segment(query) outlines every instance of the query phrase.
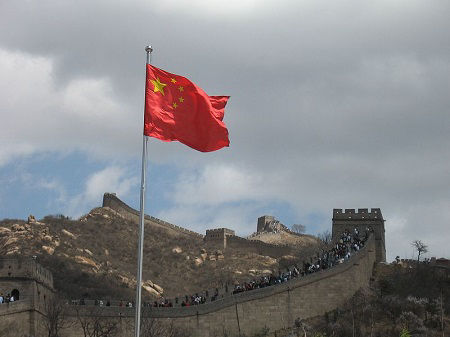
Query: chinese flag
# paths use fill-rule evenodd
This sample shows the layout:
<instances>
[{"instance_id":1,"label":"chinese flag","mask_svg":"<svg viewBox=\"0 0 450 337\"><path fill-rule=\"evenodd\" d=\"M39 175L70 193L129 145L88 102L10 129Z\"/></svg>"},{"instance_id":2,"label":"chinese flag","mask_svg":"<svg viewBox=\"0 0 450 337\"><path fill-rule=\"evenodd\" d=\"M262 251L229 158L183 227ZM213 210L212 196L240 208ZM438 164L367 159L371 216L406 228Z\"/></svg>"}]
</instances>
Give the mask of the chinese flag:
<instances>
[{"instance_id":1,"label":"chinese flag","mask_svg":"<svg viewBox=\"0 0 450 337\"><path fill-rule=\"evenodd\" d=\"M205 152L214 151L229 145L228 131L223 121L225 104L230 96L209 96L199 87L184 77L170 73L147 64L145 105L144 122L144 134L165 141L178 141L199 151Z\"/></svg>"}]
</instances>

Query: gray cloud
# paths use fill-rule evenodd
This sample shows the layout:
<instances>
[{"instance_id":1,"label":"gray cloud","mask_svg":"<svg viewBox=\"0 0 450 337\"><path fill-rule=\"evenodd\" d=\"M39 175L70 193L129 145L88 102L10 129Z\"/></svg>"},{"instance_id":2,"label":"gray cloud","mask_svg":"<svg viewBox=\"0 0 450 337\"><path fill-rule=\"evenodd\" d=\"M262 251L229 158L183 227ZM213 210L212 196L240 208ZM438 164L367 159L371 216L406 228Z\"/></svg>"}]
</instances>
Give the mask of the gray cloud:
<instances>
[{"instance_id":1,"label":"gray cloud","mask_svg":"<svg viewBox=\"0 0 450 337\"><path fill-rule=\"evenodd\" d=\"M448 18L450 4L445 1L379 1L372 2L348 1L329 3L314 1L230 2L230 8L223 8L220 1L164 2L133 1L128 3L105 1L76 1L3 2L0 6L0 30L8 33L0 35L0 49L40 57L52 63L51 86L58 89L48 95L53 96L81 81L103 82L102 99L114 102L115 122L103 132L91 118L74 118L80 129L85 121L95 124L84 129L85 143L71 138L70 148L117 157L138 154L139 138L131 134L139 122L123 122L128 118L139 119L142 114L145 53L143 49L148 42L154 45L154 64L169 71L188 76L211 94L230 94L231 98L225 117L231 136L231 148L205 156L172 143L168 154L168 144L152 142L152 160L173 163L190 172L211 164L221 167L235 166L254 173L265 185L265 193L292 206L302 219L315 212L329 216L333 207L381 207L387 219L390 256L410 251L409 241L421 237L430 244L432 254L450 255L444 243L450 236L447 226L450 215L445 208L449 203L450 122L448 89L450 85L450 32ZM42 142L31 137L15 144L23 155L42 150L63 151L54 142L64 136L58 135ZM54 105L35 108L55 113L61 111L70 118L70 112L60 107L60 98ZM165 212L177 219L188 212L181 201L179 207ZM96 139L113 135L115 140L95 143ZM203 188L200 181L190 187L190 191ZM255 198L253 189L242 199ZM221 190L212 183L210 194ZM120 132L120 125L127 125L127 132ZM191 220L201 221L201 217L189 215ZM12 117L11 123L19 123L22 119ZM64 121L56 119L54 128ZM183 193L175 184L174 191ZM11 150L4 156L14 156ZM21 109L29 107L25 101Z\"/></svg>"}]
</instances>

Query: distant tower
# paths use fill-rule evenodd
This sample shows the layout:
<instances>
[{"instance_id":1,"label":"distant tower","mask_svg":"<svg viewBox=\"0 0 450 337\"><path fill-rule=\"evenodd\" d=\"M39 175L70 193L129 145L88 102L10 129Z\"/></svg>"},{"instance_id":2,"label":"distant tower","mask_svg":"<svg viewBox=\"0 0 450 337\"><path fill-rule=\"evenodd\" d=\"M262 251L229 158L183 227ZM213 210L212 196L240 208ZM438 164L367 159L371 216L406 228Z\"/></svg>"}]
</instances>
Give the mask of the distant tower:
<instances>
[{"instance_id":1,"label":"distant tower","mask_svg":"<svg viewBox=\"0 0 450 337\"><path fill-rule=\"evenodd\" d=\"M368 208L358 209L357 212L353 209L333 209L332 230L332 234L333 238L338 237L345 229L352 231L357 227L360 233L364 233L367 227L373 229L375 235L376 255L376 262L386 262L385 235L384 221L380 208L372 208L369 213Z\"/></svg>"},{"instance_id":2,"label":"distant tower","mask_svg":"<svg viewBox=\"0 0 450 337\"><path fill-rule=\"evenodd\" d=\"M257 227L257 232L261 232L265 231L267 224L268 224L272 223L275 219L274 216L265 215L258 218Z\"/></svg>"},{"instance_id":3,"label":"distant tower","mask_svg":"<svg viewBox=\"0 0 450 337\"><path fill-rule=\"evenodd\" d=\"M227 237L230 236L235 236L235 231L230 229L224 228L218 228L216 229L212 229L206 230L206 234L204 238L204 241L208 243L218 244L219 245L225 249L227 245Z\"/></svg>"}]
</instances>

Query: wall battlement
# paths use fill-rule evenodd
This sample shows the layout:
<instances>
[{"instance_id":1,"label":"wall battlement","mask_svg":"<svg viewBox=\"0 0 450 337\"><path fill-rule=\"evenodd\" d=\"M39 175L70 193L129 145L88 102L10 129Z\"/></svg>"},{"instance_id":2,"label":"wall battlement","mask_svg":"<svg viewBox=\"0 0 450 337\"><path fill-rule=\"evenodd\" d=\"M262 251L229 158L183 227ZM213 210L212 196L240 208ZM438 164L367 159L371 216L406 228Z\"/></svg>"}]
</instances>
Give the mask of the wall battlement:
<instances>
[{"instance_id":1,"label":"wall battlement","mask_svg":"<svg viewBox=\"0 0 450 337\"><path fill-rule=\"evenodd\" d=\"M339 209L333 209L333 219L350 219L363 220L379 219L383 220L383 219L380 208L372 208L369 212L369 208L360 208L358 209L343 209L345 210Z\"/></svg>"},{"instance_id":2,"label":"wall battlement","mask_svg":"<svg viewBox=\"0 0 450 337\"><path fill-rule=\"evenodd\" d=\"M217 228L213 229L207 229L206 232L206 237L216 235L235 235L235 231L227 228Z\"/></svg>"},{"instance_id":3,"label":"wall battlement","mask_svg":"<svg viewBox=\"0 0 450 337\"><path fill-rule=\"evenodd\" d=\"M11 279L25 279L34 280L45 285L50 288L53 288L53 276L51 272L40 265L34 259L28 258L19 259L15 258L2 258L0 261L0 280Z\"/></svg>"}]
</instances>

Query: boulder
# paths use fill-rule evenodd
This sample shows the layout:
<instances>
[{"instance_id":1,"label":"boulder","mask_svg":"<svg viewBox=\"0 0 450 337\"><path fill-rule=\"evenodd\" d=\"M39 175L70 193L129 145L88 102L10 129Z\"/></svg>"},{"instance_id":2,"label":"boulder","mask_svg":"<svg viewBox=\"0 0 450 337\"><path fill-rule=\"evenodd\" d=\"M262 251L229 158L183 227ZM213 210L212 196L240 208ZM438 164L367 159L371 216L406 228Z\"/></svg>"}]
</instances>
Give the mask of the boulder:
<instances>
[{"instance_id":1,"label":"boulder","mask_svg":"<svg viewBox=\"0 0 450 337\"><path fill-rule=\"evenodd\" d=\"M37 223L36 222L36 220L34 216L30 214L28 217L27 222L29 224Z\"/></svg>"},{"instance_id":2,"label":"boulder","mask_svg":"<svg viewBox=\"0 0 450 337\"><path fill-rule=\"evenodd\" d=\"M128 278L127 276L120 274L116 275L117 279L130 288L135 288L136 286L136 280Z\"/></svg>"},{"instance_id":3,"label":"boulder","mask_svg":"<svg viewBox=\"0 0 450 337\"><path fill-rule=\"evenodd\" d=\"M73 239L76 239L76 236L72 233L65 229L61 229L63 230L61 232L65 235Z\"/></svg>"},{"instance_id":4,"label":"boulder","mask_svg":"<svg viewBox=\"0 0 450 337\"><path fill-rule=\"evenodd\" d=\"M47 254L52 255L54 254L54 248L47 246L43 245L45 246L42 246L42 250L46 252Z\"/></svg>"},{"instance_id":5,"label":"boulder","mask_svg":"<svg viewBox=\"0 0 450 337\"><path fill-rule=\"evenodd\" d=\"M7 239L5 243L4 241L4 246L7 246L17 242L19 239L16 237L11 237Z\"/></svg>"},{"instance_id":6,"label":"boulder","mask_svg":"<svg viewBox=\"0 0 450 337\"><path fill-rule=\"evenodd\" d=\"M45 235L43 238L43 241L50 243L53 242L53 238L49 235Z\"/></svg>"},{"instance_id":7,"label":"boulder","mask_svg":"<svg viewBox=\"0 0 450 337\"><path fill-rule=\"evenodd\" d=\"M181 248L177 246L178 247L174 247L172 250L173 253L178 254L182 253L182 249Z\"/></svg>"},{"instance_id":8,"label":"boulder","mask_svg":"<svg viewBox=\"0 0 450 337\"><path fill-rule=\"evenodd\" d=\"M156 284L153 284L153 288L161 294L163 294L164 291L162 287Z\"/></svg>"},{"instance_id":9,"label":"boulder","mask_svg":"<svg viewBox=\"0 0 450 337\"><path fill-rule=\"evenodd\" d=\"M151 280L146 280L148 281L143 282L142 286L145 290L151 294L156 296L160 296L162 295L164 291L162 287L158 285L153 283Z\"/></svg>"},{"instance_id":10,"label":"boulder","mask_svg":"<svg viewBox=\"0 0 450 337\"><path fill-rule=\"evenodd\" d=\"M84 249L84 252L92 257L94 254L88 249Z\"/></svg>"},{"instance_id":11,"label":"boulder","mask_svg":"<svg viewBox=\"0 0 450 337\"><path fill-rule=\"evenodd\" d=\"M203 261L206 261L208 256L207 253L204 253L200 254L200 255Z\"/></svg>"},{"instance_id":12,"label":"boulder","mask_svg":"<svg viewBox=\"0 0 450 337\"><path fill-rule=\"evenodd\" d=\"M223 260L225 258L224 255L217 255L216 259L217 257L217 260Z\"/></svg>"},{"instance_id":13,"label":"boulder","mask_svg":"<svg viewBox=\"0 0 450 337\"><path fill-rule=\"evenodd\" d=\"M159 297L160 295L155 289L147 285L143 284L142 287L145 291L146 291L151 295Z\"/></svg>"},{"instance_id":14,"label":"boulder","mask_svg":"<svg viewBox=\"0 0 450 337\"><path fill-rule=\"evenodd\" d=\"M19 224L13 224L11 227L12 230L18 232L20 232L25 231L25 227Z\"/></svg>"},{"instance_id":15,"label":"boulder","mask_svg":"<svg viewBox=\"0 0 450 337\"><path fill-rule=\"evenodd\" d=\"M202 264L203 262L204 261L200 258L198 257L197 256L194 260L195 265L198 266Z\"/></svg>"},{"instance_id":16,"label":"boulder","mask_svg":"<svg viewBox=\"0 0 450 337\"><path fill-rule=\"evenodd\" d=\"M16 246L14 247L9 248L5 255L9 255L18 254L19 252L19 247Z\"/></svg>"},{"instance_id":17,"label":"boulder","mask_svg":"<svg viewBox=\"0 0 450 337\"><path fill-rule=\"evenodd\" d=\"M0 237L6 236L10 235L11 231L9 228L1 227L0 228Z\"/></svg>"},{"instance_id":18,"label":"boulder","mask_svg":"<svg viewBox=\"0 0 450 337\"><path fill-rule=\"evenodd\" d=\"M81 256L75 256L75 262L85 265L87 265L93 267L98 270L99 269L99 265L98 265L91 259Z\"/></svg>"},{"instance_id":19,"label":"boulder","mask_svg":"<svg viewBox=\"0 0 450 337\"><path fill-rule=\"evenodd\" d=\"M207 253L206 249L202 248L201 250L200 248L200 253L202 254L206 254Z\"/></svg>"}]
</instances>

